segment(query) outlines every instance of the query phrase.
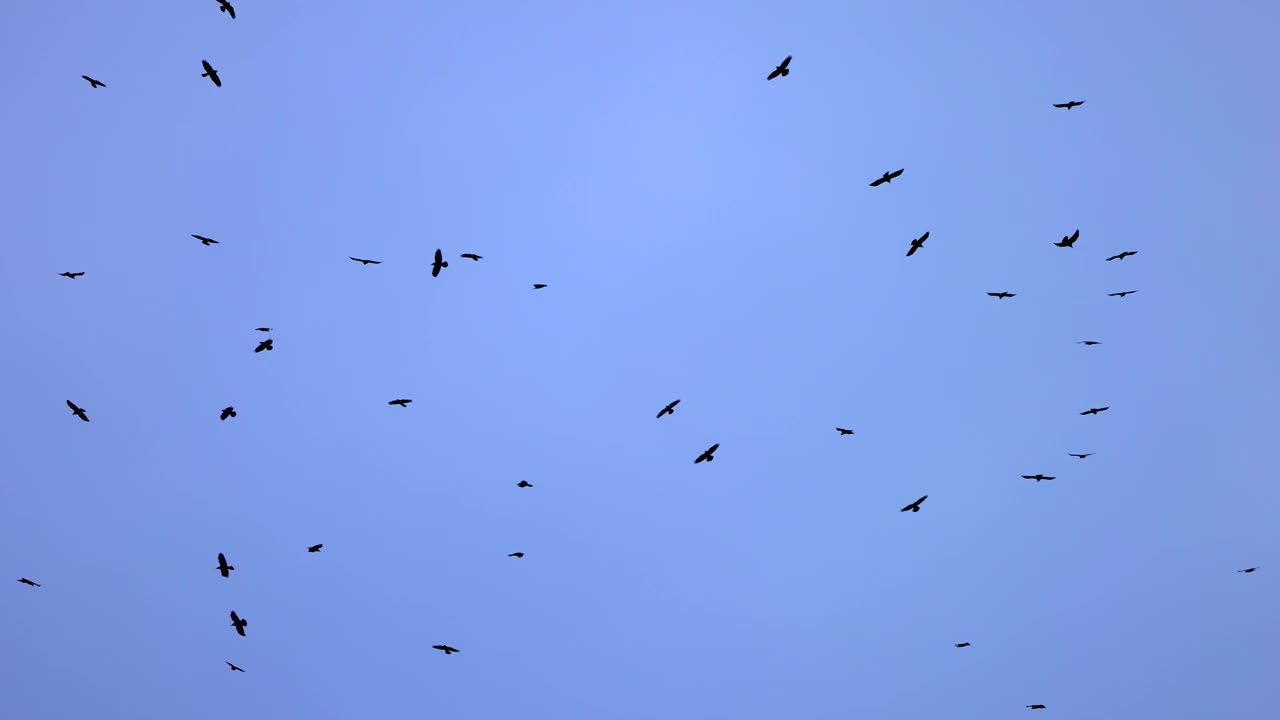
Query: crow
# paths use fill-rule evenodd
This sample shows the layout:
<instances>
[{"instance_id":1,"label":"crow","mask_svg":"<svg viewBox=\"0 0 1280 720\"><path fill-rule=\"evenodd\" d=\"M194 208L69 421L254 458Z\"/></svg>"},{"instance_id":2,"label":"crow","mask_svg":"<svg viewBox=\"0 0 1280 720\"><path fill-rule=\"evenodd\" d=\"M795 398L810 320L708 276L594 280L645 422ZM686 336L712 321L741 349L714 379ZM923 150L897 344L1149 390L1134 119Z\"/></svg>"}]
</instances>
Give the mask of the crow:
<instances>
[{"instance_id":1,"label":"crow","mask_svg":"<svg viewBox=\"0 0 1280 720\"><path fill-rule=\"evenodd\" d=\"M1083 344L1087 346L1091 346L1101 344L1099 341L1091 341L1087 340L1085 341L1080 341L1076 344Z\"/></svg>"},{"instance_id":2,"label":"crow","mask_svg":"<svg viewBox=\"0 0 1280 720\"><path fill-rule=\"evenodd\" d=\"M443 651L446 655L458 652L460 652L459 650L450 646L446 645L432 645L433 649L437 649Z\"/></svg>"},{"instance_id":3,"label":"crow","mask_svg":"<svg viewBox=\"0 0 1280 720\"><path fill-rule=\"evenodd\" d=\"M260 332L269 332L273 329L272 328L266 327L259 327L254 329L257 331Z\"/></svg>"},{"instance_id":4,"label":"crow","mask_svg":"<svg viewBox=\"0 0 1280 720\"><path fill-rule=\"evenodd\" d=\"M235 627L237 633L241 636L245 636L244 628L247 626L247 620L240 618L235 611L231 611L230 616L233 627Z\"/></svg>"},{"instance_id":5,"label":"crow","mask_svg":"<svg viewBox=\"0 0 1280 720\"><path fill-rule=\"evenodd\" d=\"M508 554L508 557L522 558L524 557L524 553L522 552L516 552Z\"/></svg>"},{"instance_id":6,"label":"crow","mask_svg":"<svg viewBox=\"0 0 1280 720\"><path fill-rule=\"evenodd\" d=\"M86 273L83 272L63 272L58 275L73 279L82 276Z\"/></svg>"},{"instance_id":7,"label":"crow","mask_svg":"<svg viewBox=\"0 0 1280 720\"><path fill-rule=\"evenodd\" d=\"M1063 237L1061 241L1055 243L1053 244L1059 247L1064 247L1068 248L1073 247L1074 243L1078 240L1080 233L1079 229L1076 229L1072 235Z\"/></svg>"},{"instance_id":8,"label":"crow","mask_svg":"<svg viewBox=\"0 0 1280 720\"><path fill-rule=\"evenodd\" d=\"M876 187L885 183L891 183L892 179L896 178L903 174L904 169L900 169L892 172L884 172L881 177L870 183L870 187Z\"/></svg>"},{"instance_id":9,"label":"crow","mask_svg":"<svg viewBox=\"0 0 1280 720\"><path fill-rule=\"evenodd\" d=\"M218 569L224 578L229 578L229 571L233 570L236 568L227 564L224 553L219 553L218 558L219 566L215 569Z\"/></svg>"},{"instance_id":10,"label":"crow","mask_svg":"<svg viewBox=\"0 0 1280 720\"><path fill-rule=\"evenodd\" d=\"M901 509L901 512L905 512L909 510L913 512L919 512L921 504L928 497L927 495L920 498L912 503Z\"/></svg>"},{"instance_id":11,"label":"crow","mask_svg":"<svg viewBox=\"0 0 1280 720\"><path fill-rule=\"evenodd\" d=\"M533 289L538 290L536 289L541 289L547 287L547 284L535 283L533 285Z\"/></svg>"},{"instance_id":12,"label":"crow","mask_svg":"<svg viewBox=\"0 0 1280 720\"><path fill-rule=\"evenodd\" d=\"M1033 479L1038 482L1042 480L1053 480L1057 478L1054 476L1046 476L1042 474L1038 474L1034 475L1022 475L1021 477L1025 479Z\"/></svg>"},{"instance_id":13,"label":"crow","mask_svg":"<svg viewBox=\"0 0 1280 720\"><path fill-rule=\"evenodd\" d=\"M409 403L411 403L413 399L396 399L388 402L389 405L397 405L403 408L407 407Z\"/></svg>"},{"instance_id":14,"label":"crow","mask_svg":"<svg viewBox=\"0 0 1280 720\"><path fill-rule=\"evenodd\" d=\"M714 461L714 452L719 448L720 444L716 443L710 447L695 459L695 464L705 461Z\"/></svg>"},{"instance_id":15,"label":"crow","mask_svg":"<svg viewBox=\"0 0 1280 720\"><path fill-rule=\"evenodd\" d=\"M375 264L381 264L381 261L366 259L357 258L349 256L351 260L358 262L364 265Z\"/></svg>"},{"instance_id":16,"label":"crow","mask_svg":"<svg viewBox=\"0 0 1280 720\"><path fill-rule=\"evenodd\" d=\"M18 582L34 587L41 587L41 584L34 582L24 577L19 579L18 578Z\"/></svg>"},{"instance_id":17,"label":"crow","mask_svg":"<svg viewBox=\"0 0 1280 720\"><path fill-rule=\"evenodd\" d=\"M1108 410L1109 406L1105 407L1097 408L1091 408L1087 410L1080 413L1082 415L1095 415L1101 412Z\"/></svg>"},{"instance_id":18,"label":"crow","mask_svg":"<svg viewBox=\"0 0 1280 720\"><path fill-rule=\"evenodd\" d=\"M856 434L854 430L842 428L837 426L836 429L841 436L850 435Z\"/></svg>"},{"instance_id":19,"label":"crow","mask_svg":"<svg viewBox=\"0 0 1280 720\"><path fill-rule=\"evenodd\" d=\"M74 415L81 419L82 421L86 422L90 421L84 409L79 407L71 401L67 400L67 404L72 411Z\"/></svg>"},{"instance_id":20,"label":"crow","mask_svg":"<svg viewBox=\"0 0 1280 720\"><path fill-rule=\"evenodd\" d=\"M432 277L437 277L439 274L441 269L448 267L448 262L443 260L442 250L438 249L435 252L435 257L432 266Z\"/></svg>"},{"instance_id":21,"label":"crow","mask_svg":"<svg viewBox=\"0 0 1280 720\"><path fill-rule=\"evenodd\" d=\"M235 19L235 9L228 0L216 0L220 7L220 12L228 13L231 19Z\"/></svg>"},{"instance_id":22,"label":"crow","mask_svg":"<svg viewBox=\"0 0 1280 720\"><path fill-rule=\"evenodd\" d=\"M478 261L484 257L473 253L463 253L460 257L471 259L474 261Z\"/></svg>"},{"instance_id":23,"label":"crow","mask_svg":"<svg viewBox=\"0 0 1280 720\"><path fill-rule=\"evenodd\" d=\"M788 66L792 58L789 54L768 76L766 80L771 80L780 76L784 77L789 75L789 71Z\"/></svg>"},{"instance_id":24,"label":"crow","mask_svg":"<svg viewBox=\"0 0 1280 720\"><path fill-rule=\"evenodd\" d=\"M82 78L89 82L91 84L91 88L106 87L105 84L97 80L86 75L82 75Z\"/></svg>"},{"instance_id":25,"label":"crow","mask_svg":"<svg viewBox=\"0 0 1280 720\"><path fill-rule=\"evenodd\" d=\"M533 485L522 479L517 485L517 487L525 488L529 487L533 487Z\"/></svg>"},{"instance_id":26,"label":"crow","mask_svg":"<svg viewBox=\"0 0 1280 720\"><path fill-rule=\"evenodd\" d=\"M217 87L221 87L222 83L218 75L218 72L209 64L207 60L202 60L202 64L205 71L200 77L208 77Z\"/></svg>"},{"instance_id":27,"label":"crow","mask_svg":"<svg viewBox=\"0 0 1280 720\"><path fill-rule=\"evenodd\" d=\"M918 250L922 248L923 244L929 237L930 234L927 230L923 235L918 238L911 241L911 245L906 254L907 258L911 256Z\"/></svg>"},{"instance_id":28,"label":"crow","mask_svg":"<svg viewBox=\"0 0 1280 720\"><path fill-rule=\"evenodd\" d=\"M273 351L273 341L269 338L259 343L259 344L254 351L256 353L264 351Z\"/></svg>"},{"instance_id":29,"label":"crow","mask_svg":"<svg viewBox=\"0 0 1280 720\"><path fill-rule=\"evenodd\" d=\"M1069 110L1077 106L1083 105L1086 101L1068 101L1070 102L1054 104L1054 108L1064 108Z\"/></svg>"},{"instance_id":30,"label":"crow","mask_svg":"<svg viewBox=\"0 0 1280 720\"><path fill-rule=\"evenodd\" d=\"M1251 573L1257 570L1259 568L1255 567L1249 567L1251 568L1241 569L1243 570L1238 570L1238 572L1243 573Z\"/></svg>"},{"instance_id":31,"label":"crow","mask_svg":"<svg viewBox=\"0 0 1280 720\"><path fill-rule=\"evenodd\" d=\"M971 645L971 643L967 642L962 642L964 643L959 643L955 644L955 647L960 648L967 647Z\"/></svg>"},{"instance_id":32,"label":"crow","mask_svg":"<svg viewBox=\"0 0 1280 720\"><path fill-rule=\"evenodd\" d=\"M677 399L668 404L655 416L659 419L665 415L674 414L674 410L675 406L679 404L681 400Z\"/></svg>"},{"instance_id":33,"label":"crow","mask_svg":"<svg viewBox=\"0 0 1280 720\"><path fill-rule=\"evenodd\" d=\"M1000 299L1011 298L1016 296L1016 294L1001 291L996 293L988 292L987 295Z\"/></svg>"},{"instance_id":34,"label":"crow","mask_svg":"<svg viewBox=\"0 0 1280 720\"><path fill-rule=\"evenodd\" d=\"M1107 258L1106 257L1106 261L1121 260L1129 256L1136 255L1138 251L1125 251L1121 253Z\"/></svg>"},{"instance_id":35,"label":"crow","mask_svg":"<svg viewBox=\"0 0 1280 720\"><path fill-rule=\"evenodd\" d=\"M196 239L200 241L203 245L207 246L211 246L213 244L219 244L216 240L206 237L200 235L192 234L191 236Z\"/></svg>"},{"instance_id":36,"label":"crow","mask_svg":"<svg viewBox=\"0 0 1280 720\"><path fill-rule=\"evenodd\" d=\"M1136 293L1138 291L1122 291L1124 292L1111 293L1107 296L1120 297L1124 297L1130 294Z\"/></svg>"},{"instance_id":37,"label":"crow","mask_svg":"<svg viewBox=\"0 0 1280 720\"><path fill-rule=\"evenodd\" d=\"M1069 453L1069 456L1074 457L1080 459L1084 459L1090 456L1095 453L1085 453L1083 454Z\"/></svg>"},{"instance_id":38,"label":"crow","mask_svg":"<svg viewBox=\"0 0 1280 720\"><path fill-rule=\"evenodd\" d=\"M1041 704L1032 704L1034 705L1030 705L1026 706L1027 708L1034 709L1045 709L1046 707L1045 705Z\"/></svg>"},{"instance_id":39,"label":"crow","mask_svg":"<svg viewBox=\"0 0 1280 720\"><path fill-rule=\"evenodd\" d=\"M222 410L220 416L220 420L224 421L230 417L231 418L237 417L237 413L232 406L228 406Z\"/></svg>"},{"instance_id":40,"label":"crow","mask_svg":"<svg viewBox=\"0 0 1280 720\"><path fill-rule=\"evenodd\" d=\"M322 547L323 547L323 543L311 546L307 548L308 552L313 553L320 552Z\"/></svg>"},{"instance_id":41,"label":"crow","mask_svg":"<svg viewBox=\"0 0 1280 720\"><path fill-rule=\"evenodd\" d=\"M243 669L229 662L225 661L232 671L246 672Z\"/></svg>"}]
</instances>

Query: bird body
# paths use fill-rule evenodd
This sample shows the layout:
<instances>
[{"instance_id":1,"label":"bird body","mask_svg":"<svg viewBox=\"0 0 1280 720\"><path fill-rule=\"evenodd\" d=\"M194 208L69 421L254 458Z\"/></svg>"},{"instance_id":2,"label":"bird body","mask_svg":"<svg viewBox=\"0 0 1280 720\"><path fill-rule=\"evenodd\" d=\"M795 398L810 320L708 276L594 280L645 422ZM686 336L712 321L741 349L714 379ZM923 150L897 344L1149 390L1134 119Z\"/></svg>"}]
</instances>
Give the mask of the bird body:
<instances>
[{"instance_id":1,"label":"bird body","mask_svg":"<svg viewBox=\"0 0 1280 720\"><path fill-rule=\"evenodd\" d=\"M1087 346L1091 346L1101 344L1099 341L1091 341L1087 340L1085 341L1080 341L1076 344L1083 344Z\"/></svg>"},{"instance_id":2,"label":"bird body","mask_svg":"<svg viewBox=\"0 0 1280 720\"><path fill-rule=\"evenodd\" d=\"M90 421L84 409L78 406L68 399L66 403L72 411L74 415L86 423Z\"/></svg>"},{"instance_id":3,"label":"bird body","mask_svg":"<svg viewBox=\"0 0 1280 720\"><path fill-rule=\"evenodd\" d=\"M679 404L681 400L677 399L668 404L655 416L659 419L665 415L674 414L674 410L675 406Z\"/></svg>"},{"instance_id":4,"label":"bird body","mask_svg":"<svg viewBox=\"0 0 1280 720\"><path fill-rule=\"evenodd\" d=\"M898 177L903 174L904 169L900 169L895 171L889 172L887 171L883 173L881 177L870 183L870 187L876 187L885 183L890 183L893 179Z\"/></svg>"},{"instance_id":5,"label":"bird body","mask_svg":"<svg viewBox=\"0 0 1280 720\"><path fill-rule=\"evenodd\" d=\"M219 87L223 86L217 71L209 64L207 60L202 60L202 65L205 71L200 77L208 77L213 82L215 86Z\"/></svg>"},{"instance_id":6,"label":"bird body","mask_svg":"<svg viewBox=\"0 0 1280 720\"><path fill-rule=\"evenodd\" d=\"M517 487L524 488L533 487L533 485L522 479L517 485Z\"/></svg>"},{"instance_id":7,"label":"bird body","mask_svg":"<svg viewBox=\"0 0 1280 720\"><path fill-rule=\"evenodd\" d=\"M717 443L710 447L696 458L694 462L696 464L705 461L709 462L714 460L714 454L721 444Z\"/></svg>"},{"instance_id":8,"label":"bird body","mask_svg":"<svg viewBox=\"0 0 1280 720\"><path fill-rule=\"evenodd\" d=\"M790 74L788 66L792 58L789 54L768 76L766 80L772 80L779 76L784 77Z\"/></svg>"},{"instance_id":9,"label":"bird body","mask_svg":"<svg viewBox=\"0 0 1280 720\"><path fill-rule=\"evenodd\" d=\"M237 416L237 414L234 407L228 406L222 410L220 416L220 420L225 421L229 417L233 418Z\"/></svg>"},{"instance_id":10,"label":"bird body","mask_svg":"<svg viewBox=\"0 0 1280 720\"><path fill-rule=\"evenodd\" d=\"M97 80L86 75L82 75L82 78L89 82L91 86L91 88L95 89L99 87L105 87L105 84Z\"/></svg>"}]
</instances>

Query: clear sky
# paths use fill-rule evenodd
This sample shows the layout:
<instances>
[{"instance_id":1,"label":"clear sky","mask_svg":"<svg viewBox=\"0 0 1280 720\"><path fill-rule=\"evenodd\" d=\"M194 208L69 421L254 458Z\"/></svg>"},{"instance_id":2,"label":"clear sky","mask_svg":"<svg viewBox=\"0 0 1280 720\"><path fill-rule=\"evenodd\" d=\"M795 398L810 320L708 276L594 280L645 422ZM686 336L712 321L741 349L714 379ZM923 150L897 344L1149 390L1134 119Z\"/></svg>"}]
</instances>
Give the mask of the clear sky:
<instances>
[{"instance_id":1,"label":"clear sky","mask_svg":"<svg viewBox=\"0 0 1280 720\"><path fill-rule=\"evenodd\" d=\"M238 0L233 21L212 0L66 1L7 6L0 37L3 66L0 299L5 307L0 470L0 693L7 718L710 718L1023 718L1039 702L1045 718L1259 718L1280 701L1279 495L1274 478L1276 334L1277 5L1260 2L481 2ZM254 354L258 326L271 326L275 351ZM439 247L451 265L433 280L428 264ZM221 71L221 89L200 76L202 58ZM244 639L230 628L229 610L250 620ZM214 570L219 551L237 568L227 580ZM905 175L877 189L869 181L899 167ZM908 242L928 230L929 243L907 259ZM764 79L789 54L790 77ZM1051 244L1079 227L1074 249ZM718 441L714 463L691 462ZM927 493L921 513L898 509Z\"/></svg>"}]
</instances>

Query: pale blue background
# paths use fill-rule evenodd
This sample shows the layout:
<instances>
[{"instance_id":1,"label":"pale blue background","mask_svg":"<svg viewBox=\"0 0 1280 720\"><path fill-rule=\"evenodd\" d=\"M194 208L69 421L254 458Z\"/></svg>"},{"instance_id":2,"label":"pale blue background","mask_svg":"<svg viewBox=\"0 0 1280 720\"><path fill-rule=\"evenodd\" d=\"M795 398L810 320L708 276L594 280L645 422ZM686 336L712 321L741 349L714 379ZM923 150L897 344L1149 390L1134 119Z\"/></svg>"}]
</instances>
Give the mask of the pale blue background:
<instances>
[{"instance_id":1,"label":"pale blue background","mask_svg":"<svg viewBox=\"0 0 1280 720\"><path fill-rule=\"evenodd\" d=\"M239 2L232 22L211 1L49 2L8 6L0 35L4 98L0 286L5 322L0 549L0 684L5 718L1022 718L1041 702L1047 718L1259 718L1280 702L1275 449L1276 95L1278 8L1273 2L936 2ZM257 325L273 326L276 351L254 355ZM426 270L437 246L452 265L434 281ZM785 54L795 55L790 78L764 81ZM221 90L199 76L205 58L223 73ZM238 568L227 581L213 570L219 550ZM714 464L690 462L713 441L723 444ZM1071 251L1050 244L1078 226L1083 237ZM230 629L231 608L250 620L247 639ZM900 166L905 176L875 190L867 182ZM904 258L910 238L933 231L923 252ZM66 398L88 409L90 425L69 415ZM684 399L675 417L653 418L673 398ZM921 514L897 509L927 492ZM362 268L348 254L386 261Z\"/></svg>"}]
</instances>

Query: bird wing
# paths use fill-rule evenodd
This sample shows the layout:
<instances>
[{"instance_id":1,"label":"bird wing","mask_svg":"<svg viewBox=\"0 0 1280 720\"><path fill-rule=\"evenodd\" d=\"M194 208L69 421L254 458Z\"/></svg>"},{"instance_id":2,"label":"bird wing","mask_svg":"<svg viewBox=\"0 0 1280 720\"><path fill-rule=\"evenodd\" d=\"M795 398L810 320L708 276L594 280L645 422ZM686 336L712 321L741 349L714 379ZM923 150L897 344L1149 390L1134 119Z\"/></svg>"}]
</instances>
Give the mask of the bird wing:
<instances>
[{"instance_id":1,"label":"bird wing","mask_svg":"<svg viewBox=\"0 0 1280 720\"><path fill-rule=\"evenodd\" d=\"M66 402L68 406L73 412L77 413L82 412L81 408L80 408L71 401L67 400Z\"/></svg>"},{"instance_id":2,"label":"bird wing","mask_svg":"<svg viewBox=\"0 0 1280 720\"><path fill-rule=\"evenodd\" d=\"M206 72L211 74L215 72L211 65L206 60L202 60L202 65Z\"/></svg>"},{"instance_id":3,"label":"bird wing","mask_svg":"<svg viewBox=\"0 0 1280 720\"><path fill-rule=\"evenodd\" d=\"M1067 107L1070 103L1057 103L1053 105L1056 108L1063 108Z\"/></svg>"},{"instance_id":4,"label":"bird wing","mask_svg":"<svg viewBox=\"0 0 1280 720\"><path fill-rule=\"evenodd\" d=\"M1073 242L1079 239L1080 231L1081 230L1077 229L1073 233L1069 238Z\"/></svg>"},{"instance_id":5,"label":"bird wing","mask_svg":"<svg viewBox=\"0 0 1280 720\"><path fill-rule=\"evenodd\" d=\"M897 178L897 177L903 174L904 169L899 169L899 170L889 173L889 179Z\"/></svg>"},{"instance_id":6,"label":"bird wing","mask_svg":"<svg viewBox=\"0 0 1280 720\"><path fill-rule=\"evenodd\" d=\"M886 181L884 177L881 177L870 183L870 187L874 187L878 186Z\"/></svg>"},{"instance_id":7,"label":"bird wing","mask_svg":"<svg viewBox=\"0 0 1280 720\"><path fill-rule=\"evenodd\" d=\"M231 19L235 19L235 8L228 3L225 7Z\"/></svg>"},{"instance_id":8,"label":"bird wing","mask_svg":"<svg viewBox=\"0 0 1280 720\"><path fill-rule=\"evenodd\" d=\"M781 69L786 69L788 66L792 58L793 57L789 55L782 61L778 67Z\"/></svg>"},{"instance_id":9,"label":"bird wing","mask_svg":"<svg viewBox=\"0 0 1280 720\"><path fill-rule=\"evenodd\" d=\"M918 242L922 244L929 238L931 232L927 231L919 238L918 237Z\"/></svg>"},{"instance_id":10,"label":"bird wing","mask_svg":"<svg viewBox=\"0 0 1280 720\"><path fill-rule=\"evenodd\" d=\"M911 246L906 254L907 258L911 256L918 250L920 246L913 242Z\"/></svg>"},{"instance_id":11,"label":"bird wing","mask_svg":"<svg viewBox=\"0 0 1280 720\"><path fill-rule=\"evenodd\" d=\"M443 263L443 257L441 249L437 249L435 252L435 263Z\"/></svg>"},{"instance_id":12,"label":"bird wing","mask_svg":"<svg viewBox=\"0 0 1280 720\"><path fill-rule=\"evenodd\" d=\"M767 76L767 80L771 80L781 75L781 69L776 68Z\"/></svg>"}]
</instances>

